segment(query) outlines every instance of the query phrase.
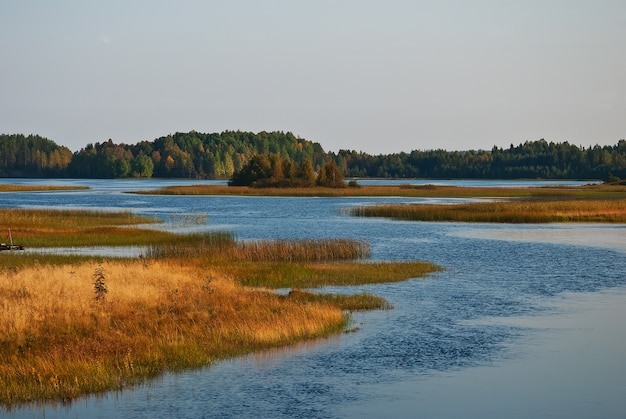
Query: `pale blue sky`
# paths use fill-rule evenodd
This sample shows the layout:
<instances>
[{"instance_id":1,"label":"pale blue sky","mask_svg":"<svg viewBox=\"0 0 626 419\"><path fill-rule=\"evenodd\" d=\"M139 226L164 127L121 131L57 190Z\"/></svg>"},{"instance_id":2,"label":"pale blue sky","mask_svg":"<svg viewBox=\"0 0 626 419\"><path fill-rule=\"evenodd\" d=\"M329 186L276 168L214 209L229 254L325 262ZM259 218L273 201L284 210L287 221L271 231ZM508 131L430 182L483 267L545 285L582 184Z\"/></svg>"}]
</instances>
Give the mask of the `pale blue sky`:
<instances>
[{"instance_id":1,"label":"pale blue sky","mask_svg":"<svg viewBox=\"0 0 626 419\"><path fill-rule=\"evenodd\" d=\"M613 144L626 136L626 0L476 0L422 1L316 0L132 1L0 0L0 133L39 134L76 150L90 143L111 138L116 142L134 143L181 131L220 132L224 130L285 131L321 143L325 150L353 149L373 154L442 148L450 150L488 149L542 138L557 142L568 141L576 145Z\"/></svg>"}]
</instances>

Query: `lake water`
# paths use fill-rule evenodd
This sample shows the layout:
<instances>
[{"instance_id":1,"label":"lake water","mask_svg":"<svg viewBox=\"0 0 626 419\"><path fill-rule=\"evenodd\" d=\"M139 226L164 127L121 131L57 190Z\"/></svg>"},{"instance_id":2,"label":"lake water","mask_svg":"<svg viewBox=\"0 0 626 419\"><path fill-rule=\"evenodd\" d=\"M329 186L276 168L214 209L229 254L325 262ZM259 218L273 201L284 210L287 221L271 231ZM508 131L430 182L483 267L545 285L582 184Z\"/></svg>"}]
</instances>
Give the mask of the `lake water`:
<instances>
[{"instance_id":1,"label":"lake water","mask_svg":"<svg viewBox=\"0 0 626 419\"><path fill-rule=\"evenodd\" d=\"M2 414L15 418L47 417L145 418L152 417L376 418L380 417L419 418L529 418L626 418L626 273L626 225L506 225L403 222L369 218L354 218L345 214L348 207L379 202L433 202L425 199L399 198L303 198L146 196L122 193L138 189L149 189L186 181L89 181L59 180L55 184L81 184L93 187L87 191L0 194L0 206L124 209L168 220L162 228L184 231L201 229L232 231L240 239L345 237L370 241L373 260L428 260L442 265L446 270L424 279L413 279L400 283L328 289L333 292L370 292L383 296L396 307L392 310L353 314L359 331L221 362L204 369L167 375L122 392L83 398L65 406L48 404L22 407ZM183 225L179 219L197 214L207 214L207 225ZM17 183L54 183L46 180L2 180ZM501 182L481 181L474 186L502 186Z\"/></svg>"}]
</instances>

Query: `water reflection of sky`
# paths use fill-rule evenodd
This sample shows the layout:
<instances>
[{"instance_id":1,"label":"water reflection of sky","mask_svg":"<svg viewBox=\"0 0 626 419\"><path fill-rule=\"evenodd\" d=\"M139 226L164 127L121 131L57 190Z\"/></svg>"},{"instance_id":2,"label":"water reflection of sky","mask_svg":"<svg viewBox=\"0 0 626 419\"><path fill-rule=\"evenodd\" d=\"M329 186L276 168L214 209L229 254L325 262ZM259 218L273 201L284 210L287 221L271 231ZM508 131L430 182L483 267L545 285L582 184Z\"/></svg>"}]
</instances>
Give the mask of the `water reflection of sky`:
<instances>
[{"instance_id":1,"label":"water reflection of sky","mask_svg":"<svg viewBox=\"0 0 626 419\"><path fill-rule=\"evenodd\" d=\"M362 401L339 409L336 417L386 417L391 411L394 418L593 418L623 418L626 411L626 362L624 362L626 341L626 287L597 293L567 294L553 301L548 315L482 319L481 322L506 324L517 327L532 328L528 336L522 341L517 341L508 349L509 357L496 361L491 364L457 371L436 373L417 379L407 379L392 386L384 385L361 386L361 392L370 393L373 402Z\"/></svg>"},{"instance_id":2,"label":"water reflection of sky","mask_svg":"<svg viewBox=\"0 0 626 419\"><path fill-rule=\"evenodd\" d=\"M615 225L595 224L545 224L543 225L530 225L515 227L510 225L502 226L491 226L485 229L485 226L468 227L454 233L461 237L480 239L489 239L511 241L563 244L598 247L611 249L626 253L626 226L622 224Z\"/></svg>"}]
</instances>

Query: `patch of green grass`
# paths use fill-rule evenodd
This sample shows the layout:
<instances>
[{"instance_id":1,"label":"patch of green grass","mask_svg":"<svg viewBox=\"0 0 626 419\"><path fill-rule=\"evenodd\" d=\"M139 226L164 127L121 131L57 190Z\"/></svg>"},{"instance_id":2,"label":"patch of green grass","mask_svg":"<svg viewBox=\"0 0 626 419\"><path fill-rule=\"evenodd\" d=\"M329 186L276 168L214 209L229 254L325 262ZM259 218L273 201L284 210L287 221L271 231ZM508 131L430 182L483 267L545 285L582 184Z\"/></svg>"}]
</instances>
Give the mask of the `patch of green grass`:
<instances>
[{"instance_id":1,"label":"patch of green grass","mask_svg":"<svg viewBox=\"0 0 626 419\"><path fill-rule=\"evenodd\" d=\"M254 262L241 260L230 262L224 262L212 265L217 269L233 276L241 285L279 289L280 288L317 288L327 286L349 286L379 283L398 282L413 278L424 277L433 272L443 270L439 266L426 262L415 261L405 262L347 262L325 263L283 262Z\"/></svg>"},{"instance_id":2,"label":"patch of green grass","mask_svg":"<svg viewBox=\"0 0 626 419\"><path fill-rule=\"evenodd\" d=\"M394 307L383 298L364 292L357 294L348 295L340 294L318 293L314 293L296 289L291 291L284 297L293 300L305 303L309 303L313 302L317 303L321 302L330 304L339 307L343 310L350 311L377 310L390 310Z\"/></svg>"}]
</instances>

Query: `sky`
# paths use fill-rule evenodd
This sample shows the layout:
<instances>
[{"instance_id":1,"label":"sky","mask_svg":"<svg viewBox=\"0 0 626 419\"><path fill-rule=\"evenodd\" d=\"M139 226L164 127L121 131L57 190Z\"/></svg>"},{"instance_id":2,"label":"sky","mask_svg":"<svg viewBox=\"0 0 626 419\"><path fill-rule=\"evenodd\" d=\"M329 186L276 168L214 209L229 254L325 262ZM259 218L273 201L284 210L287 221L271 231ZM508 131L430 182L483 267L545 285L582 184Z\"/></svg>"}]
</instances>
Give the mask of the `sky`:
<instances>
[{"instance_id":1,"label":"sky","mask_svg":"<svg viewBox=\"0 0 626 419\"><path fill-rule=\"evenodd\" d=\"M542 139L584 146L613 145L626 137L626 0L331 0L231 0L179 1L0 0L0 133L38 134L76 151L90 143L106 141L131 144L178 132L283 131L321 144L326 151L353 150L376 154L438 149L455 150L491 149Z\"/></svg>"}]
</instances>

